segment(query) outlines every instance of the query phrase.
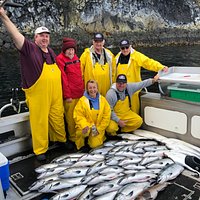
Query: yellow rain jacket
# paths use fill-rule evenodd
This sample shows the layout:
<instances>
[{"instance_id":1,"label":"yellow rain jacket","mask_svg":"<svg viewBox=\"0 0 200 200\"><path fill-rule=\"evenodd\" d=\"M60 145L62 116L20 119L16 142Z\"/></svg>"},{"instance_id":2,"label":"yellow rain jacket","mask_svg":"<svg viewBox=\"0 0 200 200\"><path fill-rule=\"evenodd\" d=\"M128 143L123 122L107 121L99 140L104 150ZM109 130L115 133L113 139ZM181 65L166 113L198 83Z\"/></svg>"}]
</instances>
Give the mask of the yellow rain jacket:
<instances>
[{"instance_id":1,"label":"yellow rain jacket","mask_svg":"<svg viewBox=\"0 0 200 200\"><path fill-rule=\"evenodd\" d=\"M81 64L81 68L83 76L83 79L86 86L87 81L93 79L91 80L96 80L98 84L98 89L100 94L104 96L106 95L106 93L110 88L113 82L115 82L115 67L114 56L111 51L105 48L102 48L105 50L106 58L107 62L103 65L99 64L98 62L94 62L92 51L91 52L90 48L86 48L80 58Z\"/></svg>"},{"instance_id":2,"label":"yellow rain jacket","mask_svg":"<svg viewBox=\"0 0 200 200\"><path fill-rule=\"evenodd\" d=\"M128 84L130 82L140 82L141 80L141 69L142 67L148 70L158 72L158 71L163 69L164 67L162 64L157 61L153 60L141 53L131 48L131 52L130 57L128 64L117 64L120 56L121 52L118 53L115 58L116 64L116 73L117 75L121 74L125 74L127 77ZM140 90L133 95L131 100L132 110L138 114L139 114L140 105L139 98L139 94Z\"/></svg>"},{"instance_id":3,"label":"yellow rain jacket","mask_svg":"<svg viewBox=\"0 0 200 200\"><path fill-rule=\"evenodd\" d=\"M76 124L76 138L75 142L77 147L77 149L79 149L85 145L84 142L85 137L88 137L88 143L91 148L94 148L98 146L102 145L106 138L105 135L105 130L108 125L110 121L110 117L111 113L110 107L107 101L104 97L100 95L99 98L99 110L95 110L90 108L90 104L88 99L84 96L80 98L74 110L74 120ZM95 125L97 129L99 134L95 136L92 136L91 131L90 131L93 124ZM82 129L86 127L86 126L90 127L90 130L85 134L82 133Z\"/></svg>"},{"instance_id":4,"label":"yellow rain jacket","mask_svg":"<svg viewBox=\"0 0 200 200\"><path fill-rule=\"evenodd\" d=\"M45 153L48 149L49 138L51 142L52 141L66 142L66 134L64 126L64 119L63 121L64 113L62 94L61 77L61 73L59 69L56 64L46 64L46 61L43 65L42 73L39 78L34 85L27 89L23 89L25 92L26 98L26 102L29 108L30 116L30 122L32 135L33 151L37 155Z\"/></svg>"}]
</instances>

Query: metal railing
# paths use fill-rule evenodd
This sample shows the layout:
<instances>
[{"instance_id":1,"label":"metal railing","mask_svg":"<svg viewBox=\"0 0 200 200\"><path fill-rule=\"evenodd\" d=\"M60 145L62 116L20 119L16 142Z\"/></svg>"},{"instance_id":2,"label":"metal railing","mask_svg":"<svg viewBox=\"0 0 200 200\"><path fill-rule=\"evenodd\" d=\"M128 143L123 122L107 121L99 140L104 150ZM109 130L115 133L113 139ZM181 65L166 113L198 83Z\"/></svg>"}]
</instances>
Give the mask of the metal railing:
<instances>
[{"instance_id":1,"label":"metal railing","mask_svg":"<svg viewBox=\"0 0 200 200\"><path fill-rule=\"evenodd\" d=\"M17 88L12 88L12 98L10 99L10 103L7 104L2 107L1 106L0 113L0 118L2 117L2 113L8 108L11 107L16 113L20 113L21 111L22 105L27 103L25 102L27 101L20 101L18 97L18 93L19 89Z\"/></svg>"}]
</instances>

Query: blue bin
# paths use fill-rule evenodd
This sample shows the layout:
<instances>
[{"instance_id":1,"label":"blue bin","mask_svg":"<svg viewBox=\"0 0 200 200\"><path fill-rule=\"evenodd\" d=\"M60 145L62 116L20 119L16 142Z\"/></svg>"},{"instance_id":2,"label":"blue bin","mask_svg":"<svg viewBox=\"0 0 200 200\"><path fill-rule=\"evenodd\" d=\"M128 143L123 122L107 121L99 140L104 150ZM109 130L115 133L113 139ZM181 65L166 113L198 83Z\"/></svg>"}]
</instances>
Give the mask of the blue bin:
<instances>
[{"instance_id":1,"label":"blue bin","mask_svg":"<svg viewBox=\"0 0 200 200\"><path fill-rule=\"evenodd\" d=\"M3 191L7 191L8 190L10 185L9 180L10 173L9 168L9 163L7 158L0 152L0 177Z\"/></svg>"}]
</instances>

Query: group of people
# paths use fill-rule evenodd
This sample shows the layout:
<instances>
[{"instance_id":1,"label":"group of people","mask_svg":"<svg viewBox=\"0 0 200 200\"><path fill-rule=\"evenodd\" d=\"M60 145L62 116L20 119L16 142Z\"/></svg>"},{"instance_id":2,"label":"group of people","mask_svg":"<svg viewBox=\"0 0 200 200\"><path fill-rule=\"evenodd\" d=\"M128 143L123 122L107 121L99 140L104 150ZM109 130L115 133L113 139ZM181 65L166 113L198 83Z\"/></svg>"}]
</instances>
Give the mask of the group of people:
<instances>
[{"instance_id":1,"label":"group of people","mask_svg":"<svg viewBox=\"0 0 200 200\"><path fill-rule=\"evenodd\" d=\"M30 122L32 137L33 150L38 160L45 160L49 144L49 140L67 146L74 142L78 150L88 145L91 149L103 144L107 136L114 136L119 132L132 132L141 126L143 121L139 114L139 93L142 88L149 86L159 79L157 75L153 78L142 81L140 73L142 67L152 71L167 70L167 67L135 50L131 45L127 39L121 40L119 45L120 51L116 56L109 50L104 47L105 41L104 37L102 33L95 33L93 39L91 47L85 49L80 58L77 55L77 42L72 38L63 37L62 52L57 56L49 46L50 40L50 31L45 27L40 27L35 30L34 38L34 42L27 39L22 35L6 14L4 9L0 6L0 17L8 32L11 36L16 47L20 53L21 71L22 87L26 96L26 101L29 108L30 116ZM66 120L67 130L69 137L67 138L64 119Z\"/></svg>"}]
</instances>

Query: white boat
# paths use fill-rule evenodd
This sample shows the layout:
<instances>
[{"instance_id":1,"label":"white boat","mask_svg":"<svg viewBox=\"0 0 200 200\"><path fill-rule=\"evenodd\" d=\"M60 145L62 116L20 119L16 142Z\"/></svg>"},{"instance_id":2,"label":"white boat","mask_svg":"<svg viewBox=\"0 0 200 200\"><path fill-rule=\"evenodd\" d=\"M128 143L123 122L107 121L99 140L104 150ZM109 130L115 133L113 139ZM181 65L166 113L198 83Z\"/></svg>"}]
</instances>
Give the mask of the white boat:
<instances>
[{"instance_id":1,"label":"white boat","mask_svg":"<svg viewBox=\"0 0 200 200\"><path fill-rule=\"evenodd\" d=\"M158 93L149 93L147 92L141 96L141 115L144 121L142 128L138 131L142 134L149 133L155 133L168 138L174 138L196 146L200 148L200 102L195 102L182 100L171 98L166 98L162 95ZM0 152L8 157L11 165L15 164L20 166L20 162L25 160L28 164L28 160L34 158L33 152L25 155L20 153L27 151L32 151L31 138L31 133L29 121L29 112L25 112L0 118L0 138L4 138L4 141L0 143ZM22 172L26 173L28 166L21 166L24 170L14 172L11 172L10 181L10 187L8 191L6 200L12 200L35 199L42 194L36 192L24 191L20 189L19 185L20 179L22 181L25 175ZM195 173L184 169L183 176L184 174L184 181L181 180L174 183L174 184L181 193L182 199L191 199L195 200L194 194L200 195L200 180ZM31 165L39 166L39 164L36 160L35 163L31 163ZM28 176L33 176L34 172L31 172ZM158 197L158 199L168 199L163 197ZM171 196L169 199L174 199ZM10 136L10 140L7 136Z\"/></svg>"}]
</instances>

